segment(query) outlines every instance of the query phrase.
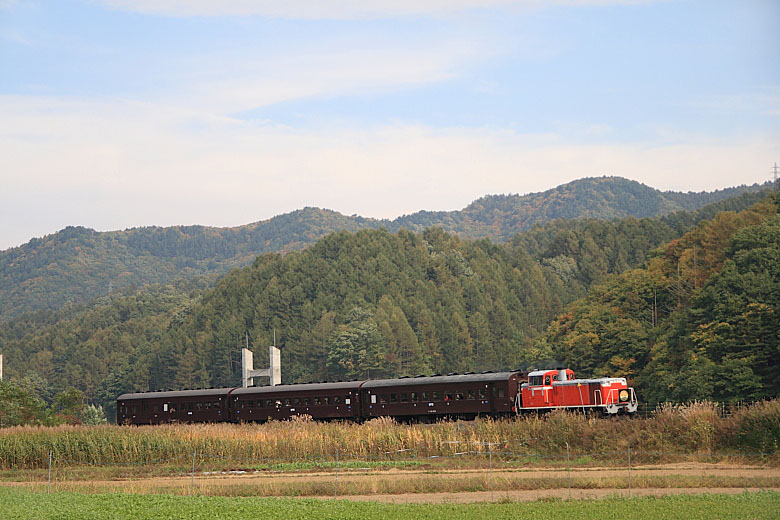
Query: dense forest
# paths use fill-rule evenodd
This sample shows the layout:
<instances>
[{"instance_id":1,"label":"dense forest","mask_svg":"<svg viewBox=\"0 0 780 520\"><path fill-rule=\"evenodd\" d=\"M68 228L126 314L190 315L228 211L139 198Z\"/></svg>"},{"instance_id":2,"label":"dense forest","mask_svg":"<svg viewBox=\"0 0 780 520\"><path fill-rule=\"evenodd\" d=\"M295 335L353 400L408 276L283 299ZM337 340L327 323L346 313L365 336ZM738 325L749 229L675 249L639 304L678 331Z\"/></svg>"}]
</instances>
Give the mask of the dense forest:
<instances>
[{"instance_id":1,"label":"dense forest","mask_svg":"<svg viewBox=\"0 0 780 520\"><path fill-rule=\"evenodd\" d=\"M775 372L780 362L780 197L776 195L743 212L722 212L711 220L702 223L682 237L654 250L646 265L606 279L592 286L585 297L571 304L551 325L541 341L558 358L582 371L597 374L620 373L627 375L642 391L644 398L652 401L706 399L726 400L755 399L779 395L780 381Z\"/></svg>"},{"instance_id":2,"label":"dense forest","mask_svg":"<svg viewBox=\"0 0 780 520\"><path fill-rule=\"evenodd\" d=\"M124 391L237 385L239 381L239 349L248 333L258 367L264 363L275 330L282 350L283 381L292 382L488 370L542 366L554 359L570 364L580 375L627 374L644 400L712 398L734 400L778 395L778 382L769 371L778 364L780 293L780 220L776 193L755 202L755 194L746 193L702 208L650 218L556 220L518 234L505 243L465 239L435 227L420 233L403 230L393 233L385 229L332 233L300 252L262 254L246 267L233 269L215 283L214 275L115 291L88 305L66 305L55 312L37 311L0 323L0 342L7 361L6 374L50 403L71 386L111 410L115 396Z\"/></svg>"},{"instance_id":3,"label":"dense forest","mask_svg":"<svg viewBox=\"0 0 780 520\"><path fill-rule=\"evenodd\" d=\"M464 238L503 241L536 225L557 219L643 217L666 215L678 210L691 210L741 194L757 200L770 189L766 186L745 186L708 193L661 192L636 182L614 177L578 180L545 192L521 196L515 195L489 196L478 200L462 210L449 212L420 212L390 221L345 216L333 211L307 208L261 222L233 228L211 228L202 226L150 227L111 232L99 232L81 227L69 227L55 234L32 240L27 244L0 252L0 320L43 309L56 310L67 304L87 303L121 288L138 288L151 284L163 284L182 278L210 276L212 280L236 267L249 265L258 254L300 250L333 231L384 228L393 233L405 228L419 233L430 227L438 227Z\"/></svg>"}]
</instances>

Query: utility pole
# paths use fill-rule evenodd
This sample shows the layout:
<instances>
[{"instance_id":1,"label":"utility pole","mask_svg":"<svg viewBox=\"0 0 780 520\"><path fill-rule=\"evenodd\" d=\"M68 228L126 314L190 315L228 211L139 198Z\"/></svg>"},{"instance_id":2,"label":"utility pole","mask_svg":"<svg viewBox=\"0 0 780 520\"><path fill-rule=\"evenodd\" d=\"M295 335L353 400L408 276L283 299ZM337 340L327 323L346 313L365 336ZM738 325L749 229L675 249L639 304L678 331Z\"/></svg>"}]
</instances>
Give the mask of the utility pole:
<instances>
[{"instance_id":1,"label":"utility pole","mask_svg":"<svg viewBox=\"0 0 780 520\"><path fill-rule=\"evenodd\" d=\"M774 164L773 170L773 174L774 184L777 185L778 177L778 166L776 162Z\"/></svg>"}]
</instances>

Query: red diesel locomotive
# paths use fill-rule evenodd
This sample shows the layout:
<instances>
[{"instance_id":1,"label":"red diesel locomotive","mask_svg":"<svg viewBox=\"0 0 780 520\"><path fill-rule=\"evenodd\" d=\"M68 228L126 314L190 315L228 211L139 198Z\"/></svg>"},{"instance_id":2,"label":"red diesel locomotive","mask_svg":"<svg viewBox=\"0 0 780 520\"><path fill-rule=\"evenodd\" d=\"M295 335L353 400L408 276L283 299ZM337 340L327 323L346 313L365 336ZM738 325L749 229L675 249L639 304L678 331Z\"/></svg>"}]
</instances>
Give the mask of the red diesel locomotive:
<instances>
[{"instance_id":1,"label":"red diesel locomotive","mask_svg":"<svg viewBox=\"0 0 780 520\"><path fill-rule=\"evenodd\" d=\"M183 422L258 422L288 419L306 414L316 420L361 420L385 416L404 421L432 422L438 419L472 419L478 416L507 416L532 411L560 409L598 410L605 414L634 413L637 408L636 395L623 378L576 380L571 369L538 371L528 373L519 371L438 376L342 382L297 384L269 386L123 394L117 398L117 423L122 424L153 424Z\"/></svg>"},{"instance_id":2,"label":"red diesel locomotive","mask_svg":"<svg viewBox=\"0 0 780 520\"><path fill-rule=\"evenodd\" d=\"M523 383L518 394L517 408L519 412L535 410L570 409L597 410L608 415L621 413L634 414L639 406L634 389L628 386L625 378L576 379L573 371L569 369L539 370L528 373L528 383Z\"/></svg>"}]
</instances>

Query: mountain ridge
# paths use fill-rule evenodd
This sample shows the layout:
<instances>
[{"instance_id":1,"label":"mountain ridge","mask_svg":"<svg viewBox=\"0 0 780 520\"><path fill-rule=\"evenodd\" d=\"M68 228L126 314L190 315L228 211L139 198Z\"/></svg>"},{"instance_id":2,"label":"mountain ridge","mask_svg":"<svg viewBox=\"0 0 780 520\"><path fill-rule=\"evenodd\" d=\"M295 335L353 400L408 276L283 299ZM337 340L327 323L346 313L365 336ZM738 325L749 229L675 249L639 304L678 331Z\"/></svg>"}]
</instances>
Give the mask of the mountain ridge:
<instances>
[{"instance_id":1,"label":"mountain ridge","mask_svg":"<svg viewBox=\"0 0 780 520\"><path fill-rule=\"evenodd\" d=\"M385 228L392 233L405 228L417 233L434 226L468 239L488 238L495 241L506 241L517 233L559 218L609 218L657 216L696 207L742 193L756 193L765 188L759 185L734 187L714 192L664 192L618 176L580 179L546 191L524 195L487 195L456 211L421 211L389 220L344 215L334 210L307 207L250 224L225 228L195 225L163 227L154 226L102 232L79 226L69 226L58 232L0 252L0 320L41 309L55 309L67 302L86 302L120 287L141 286L195 276L217 276L234 268L250 264L255 257L263 253L301 250L331 232Z\"/></svg>"}]
</instances>

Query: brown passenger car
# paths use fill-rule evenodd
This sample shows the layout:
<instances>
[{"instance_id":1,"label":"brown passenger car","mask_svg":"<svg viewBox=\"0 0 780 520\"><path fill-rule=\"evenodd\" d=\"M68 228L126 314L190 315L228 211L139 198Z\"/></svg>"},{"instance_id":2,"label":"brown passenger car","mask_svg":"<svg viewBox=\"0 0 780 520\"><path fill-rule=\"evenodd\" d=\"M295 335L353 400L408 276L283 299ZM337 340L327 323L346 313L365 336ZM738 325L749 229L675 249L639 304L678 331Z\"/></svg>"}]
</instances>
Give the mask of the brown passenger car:
<instances>
[{"instance_id":1,"label":"brown passenger car","mask_svg":"<svg viewBox=\"0 0 780 520\"><path fill-rule=\"evenodd\" d=\"M234 389L227 388L215 389L153 392L121 394L117 399L117 424L153 424L183 422L221 422L227 420L227 400L229 393Z\"/></svg>"},{"instance_id":2,"label":"brown passenger car","mask_svg":"<svg viewBox=\"0 0 780 520\"><path fill-rule=\"evenodd\" d=\"M308 415L317 420L344 419L358 419L360 415L359 389L363 381L314 383L242 388L231 391L229 402L230 416L233 421L246 421L284 420L301 415Z\"/></svg>"},{"instance_id":3,"label":"brown passenger car","mask_svg":"<svg viewBox=\"0 0 780 520\"><path fill-rule=\"evenodd\" d=\"M376 380L365 382L361 388L361 398L364 418L390 416L400 419L429 421L439 418L457 418L470 419L480 415L503 415L513 413L521 372L498 372L491 373L455 375Z\"/></svg>"}]
</instances>

